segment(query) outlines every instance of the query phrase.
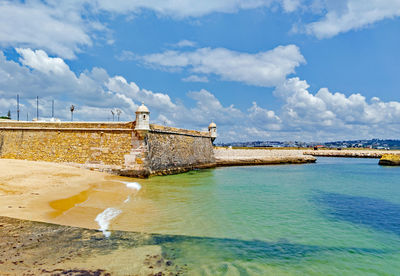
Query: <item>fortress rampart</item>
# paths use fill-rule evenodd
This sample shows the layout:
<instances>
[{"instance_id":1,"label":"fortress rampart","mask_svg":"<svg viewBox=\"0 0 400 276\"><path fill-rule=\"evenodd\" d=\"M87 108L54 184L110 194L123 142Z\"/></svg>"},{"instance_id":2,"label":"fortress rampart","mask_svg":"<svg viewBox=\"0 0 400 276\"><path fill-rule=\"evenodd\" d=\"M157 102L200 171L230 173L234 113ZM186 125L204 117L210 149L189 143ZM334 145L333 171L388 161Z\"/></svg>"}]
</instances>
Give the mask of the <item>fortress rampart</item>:
<instances>
[{"instance_id":1,"label":"fortress rampart","mask_svg":"<svg viewBox=\"0 0 400 276\"><path fill-rule=\"evenodd\" d=\"M47 161L80 164L85 167L111 172L124 176L141 177L158 174L168 174L181 172L196 168L212 167L216 165L213 153L212 138L208 132L193 131L150 124L149 129L143 130L135 129L136 122L121 123L111 122L30 122L0 121L0 158L21 159L37 161Z\"/></svg>"}]
</instances>

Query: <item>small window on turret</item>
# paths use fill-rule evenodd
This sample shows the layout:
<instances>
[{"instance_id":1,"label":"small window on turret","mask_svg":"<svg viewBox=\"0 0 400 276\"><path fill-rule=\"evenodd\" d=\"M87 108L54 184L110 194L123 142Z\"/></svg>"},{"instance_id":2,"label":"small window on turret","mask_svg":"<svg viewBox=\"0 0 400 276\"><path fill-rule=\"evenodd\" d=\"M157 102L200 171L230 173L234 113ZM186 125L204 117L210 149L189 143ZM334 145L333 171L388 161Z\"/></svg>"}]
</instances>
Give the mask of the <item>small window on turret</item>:
<instances>
[{"instance_id":1,"label":"small window on turret","mask_svg":"<svg viewBox=\"0 0 400 276\"><path fill-rule=\"evenodd\" d=\"M146 115L143 115L143 119L145 120L146 119Z\"/></svg>"}]
</instances>

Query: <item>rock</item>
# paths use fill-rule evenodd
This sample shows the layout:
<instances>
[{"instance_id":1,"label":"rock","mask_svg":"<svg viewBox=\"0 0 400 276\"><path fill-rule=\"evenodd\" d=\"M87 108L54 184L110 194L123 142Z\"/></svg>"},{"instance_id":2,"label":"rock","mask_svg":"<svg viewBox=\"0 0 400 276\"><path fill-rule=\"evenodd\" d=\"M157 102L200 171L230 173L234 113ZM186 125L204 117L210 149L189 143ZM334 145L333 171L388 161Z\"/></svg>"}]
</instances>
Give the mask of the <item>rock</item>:
<instances>
[{"instance_id":1,"label":"rock","mask_svg":"<svg viewBox=\"0 0 400 276\"><path fill-rule=\"evenodd\" d=\"M382 156L379 162L379 165L394 166L400 166L400 155L388 154L386 154Z\"/></svg>"}]
</instances>

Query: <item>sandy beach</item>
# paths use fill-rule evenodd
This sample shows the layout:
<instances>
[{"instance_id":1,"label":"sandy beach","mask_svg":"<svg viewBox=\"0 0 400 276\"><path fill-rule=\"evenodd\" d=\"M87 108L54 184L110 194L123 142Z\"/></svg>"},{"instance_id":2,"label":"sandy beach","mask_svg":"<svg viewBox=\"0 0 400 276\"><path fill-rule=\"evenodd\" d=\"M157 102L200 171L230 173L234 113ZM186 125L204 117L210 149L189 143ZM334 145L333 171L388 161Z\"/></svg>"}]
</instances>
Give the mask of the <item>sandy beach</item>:
<instances>
[{"instance_id":1,"label":"sandy beach","mask_svg":"<svg viewBox=\"0 0 400 276\"><path fill-rule=\"evenodd\" d=\"M0 159L0 195L2 204L0 206L0 216L6 216L15 218L95 229L100 227L95 220L96 216L110 206L119 206L132 193L137 191L129 188L121 181L135 181L130 178L119 177L100 172L79 168L72 167L67 165L47 162L38 162L19 160Z\"/></svg>"},{"instance_id":2,"label":"sandy beach","mask_svg":"<svg viewBox=\"0 0 400 276\"><path fill-rule=\"evenodd\" d=\"M100 172L55 163L0 159L0 197L2 203L0 207L0 274L5 275L114 275L126 275L130 273L137 275L155 275L160 272L164 272L171 268L161 255L161 249L159 245L148 244L148 238L145 234L131 233L114 233L113 235L124 235L127 244L118 244L115 239L109 239L105 237L104 232L88 229L99 229L99 224L95 220L97 216L110 206L121 206L127 198L138 191L121 182L134 183L132 179L115 176Z\"/></svg>"}]
</instances>

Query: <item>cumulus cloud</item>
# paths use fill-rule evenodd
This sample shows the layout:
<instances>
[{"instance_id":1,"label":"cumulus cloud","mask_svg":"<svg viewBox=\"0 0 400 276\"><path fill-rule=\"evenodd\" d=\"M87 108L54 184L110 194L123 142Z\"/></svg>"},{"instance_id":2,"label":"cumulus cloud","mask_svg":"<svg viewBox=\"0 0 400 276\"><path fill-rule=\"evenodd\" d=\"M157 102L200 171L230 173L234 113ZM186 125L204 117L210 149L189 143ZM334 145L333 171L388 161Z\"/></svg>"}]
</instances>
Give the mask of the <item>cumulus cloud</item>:
<instances>
[{"instance_id":1,"label":"cumulus cloud","mask_svg":"<svg viewBox=\"0 0 400 276\"><path fill-rule=\"evenodd\" d=\"M281 115L286 130L294 130L307 134L302 137L311 137L314 132L314 138L329 139L329 137L359 138L373 137L378 134L382 137L391 137L391 135L399 135L400 119L400 102L383 102L379 98L375 97L368 101L365 97L360 94L352 94L348 96L339 92L333 93L326 88L321 88L315 95L309 92L309 86L307 82L296 77L289 79L281 85L276 88L275 95L282 98L285 103L282 108Z\"/></svg>"},{"instance_id":2,"label":"cumulus cloud","mask_svg":"<svg viewBox=\"0 0 400 276\"><path fill-rule=\"evenodd\" d=\"M244 82L251 85L262 86L275 86L284 81L286 76L295 72L295 68L301 64L305 63L305 59L301 54L299 48L295 45L288 45L286 46L279 46L269 51L252 54L233 51L223 48L201 48L190 52L168 51L161 53L152 54L143 56L142 59L146 64L174 70L186 68L191 72L205 74L214 74L221 77L223 80Z\"/></svg>"},{"instance_id":3,"label":"cumulus cloud","mask_svg":"<svg viewBox=\"0 0 400 276\"><path fill-rule=\"evenodd\" d=\"M18 48L16 52L20 54L19 63L9 60L0 51L0 74L1 108L15 110L14 98L18 93L26 106L23 113L35 114L36 96L40 97L40 105L42 117L49 117L51 102L55 98L58 114L55 114L62 119L69 119L68 107L72 104L77 105L76 118L84 120L107 120L111 109L117 107L124 111L123 120L133 120L138 104L143 101L150 106L161 111L175 107L168 95L139 88L134 82L128 82L121 76L109 76L104 69L96 67L90 70L86 70L78 75L72 71L62 58L54 57L49 57L45 51Z\"/></svg>"},{"instance_id":4,"label":"cumulus cloud","mask_svg":"<svg viewBox=\"0 0 400 276\"><path fill-rule=\"evenodd\" d=\"M277 4L282 6L284 10L291 11L298 1L299 0L225 0L221 1L207 0L200 1L194 0L179 1L173 0L149 0L145 1L137 0L117 0L111 2L107 0L96 0L92 1L83 1L91 3L99 9L110 12L118 13L139 12L145 9L154 11L161 15L177 18L194 17L198 17L217 12L226 13L232 13L244 9L252 9L265 7L269 7L274 4Z\"/></svg>"},{"instance_id":5,"label":"cumulus cloud","mask_svg":"<svg viewBox=\"0 0 400 276\"><path fill-rule=\"evenodd\" d=\"M136 55L131 51L127 50L123 50L120 54L116 56L116 59L120 61L131 61L136 59Z\"/></svg>"},{"instance_id":6,"label":"cumulus cloud","mask_svg":"<svg viewBox=\"0 0 400 276\"><path fill-rule=\"evenodd\" d=\"M328 0L324 1L316 0L314 2L314 6L316 6L325 13L322 19L315 22L310 23L305 26L305 30L308 34L312 34L320 38L327 38L352 30L363 28L381 20L400 16L400 2L396 0L366 0L362 1L356 0L342 0L344 1Z\"/></svg>"},{"instance_id":7,"label":"cumulus cloud","mask_svg":"<svg viewBox=\"0 0 400 276\"><path fill-rule=\"evenodd\" d=\"M207 77L205 76L191 75L187 77L182 79L182 81L187 82L201 82L205 83L209 81Z\"/></svg>"},{"instance_id":8,"label":"cumulus cloud","mask_svg":"<svg viewBox=\"0 0 400 276\"><path fill-rule=\"evenodd\" d=\"M376 97L369 99L360 94L347 95L337 92L333 93L326 88L321 88L314 94L309 91L310 87L307 82L296 77L288 79L277 85L274 94L284 102L281 109L271 110L254 102L248 109L240 109L232 105L221 102L213 93L204 89L188 92L187 96L193 104L187 105L180 101L171 99L170 95L141 88L134 82L129 81L122 76L110 76L103 68L95 68L75 74L63 59L49 56L45 51L19 48L17 52L20 56L17 62L8 59L0 51L0 114L5 115L9 109L15 119L16 102L15 97L19 93L21 100L21 120L28 112L30 120L35 117L36 95L40 100L40 117L50 117L52 100L55 100L56 116L67 121L70 117L69 107L72 103L77 106L75 118L79 120L104 121L111 118L111 109L117 108L123 111L121 119L125 121L134 120L136 108L142 102L149 106L153 122L194 129L205 129L213 119L218 125L220 141L254 140L261 139L292 139L313 141L322 140L360 138L392 138L400 133L400 101L385 102Z\"/></svg>"},{"instance_id":9,"label":"cumulus cloud","mask_svg":"<svg viewBox=\"0 0 400 276\"><path fill-rule=\"evenodd\" d=\"M193 91L186 94L194 103L194 107L188 107L181 102L172 100L169 95L141 88L134 82L129 82L122 76L110 76L103 68L94 68L90 70L86 70L79 74L74 73L63 59L49 56L45 51L20 48L15 49L20 56L17 62L7 59L0 50L0 114L5 115L10 109L15 120L16 116L16 94L20 94L21 104L21 111L20 118L24 120L28 114L29 119L36 117L36 96L39 96L39 118L50 118L52 101L55 100L55 116L63 120L70 120L69 108L72 103L77 107L74 116L76 120L105 121L112 119L111 110L117 108L122 110L121 120L130 121L134 120L136 109L142 101L151 109L152 122L190 128L207 130L206 129L211 120L215 120L223 131L222 138L227 139L231 138L227 134L230 130L235 129L240 133L243 120L250 122L261 131L277 130L276 124L280 124L280 119L274 112L261 108L255 103L246 113L231 105L223 105L217 97L207 90Z\"/></svg>"},{"instance_id":10,"label":"cumulus cloud","mask_svg":"<svg viewBox=\"0 0 400 276\"><path fill-rule=\"evenodd\" d=\"M28 48L29 49L16 48L17 53L21 56L19 60L22 64L43 73L49 74L51 73L60 75L68 73L72 73L70 70L69 66L65 63L63 59L57 57L55 58L50 58L47 53L42 50L38 50L34 51Z\"/></svg>"},{"instance_id":11,"label":"cumulus cloud","mask_svg":"<svg viewBox=\"0 0 400 276\"><path fill-rule=\"evenodd\" d=\"M190 17L198 17L217 12L232 13L245 9L251 9L281 5L285 11L293 11L298 5L298 0L227 0L221 1L205 0L201 1L193 0L180 1L172 0L118 0L114 1L102 0L81 0L67 1L45 0L41 1L31 0L23 1L1 0L0 7L0 45L4 47L28 47L36 49L43 49L50 53L67 59L75 58L77 53L92 45L94 40L103 39L105 43L110 44L114 43L111 33L104 24L99 21L100 15L112 17L116 14L131 16L140 13L144 10L151 10L159 15L179 19ZM193 47L195 42L184 40L175 45L179 47Z\"/></svg>"},{"instance_id":12,"label":"cumulus cloud","mask_svg":"<svg viewBox=\"0 0 400 276\"><path fill-rule=\"evenodd\" d=\"M80 51L82 46L92 46L92 41L87 31L94 29L87 24L86 26L78 11L71 9L67 12L45 4L39 1L27 1L24 3L17 1L0 1L0 45L5 46L26 46L45 49L62 57L67 58L74 58L76 52Z\"/></svg>"},{"instance_id":13,"label":"cumulus cloud","mask_svg":"<svg viewBox=\"0 0 400 276\"><path fill-rule=\"evenodd\" d=\"M298 9L301 5L302 0L283 0L282 3L282 4L284 11L288 12L292 12Z\"/></svg>"},{"instance_id":14,"label":"cumulus cloud","mask_svg":"<svg viewBox=\"0 0 400 276\"><path fill-rule=\"evenodd\" d=\"M187 40L182 40L174 44L172 44L172 46L178 48L190 47L194 47L198 44L196 42Z\"/></svg>"},{"instance_id":15,"label":"cumulus cloud","mask_svg":"<svg viewBox=\"0 0 400 276\"><path fill-rule=\"evenodd\" d=\"M183 1L169 0L117 0L112 2L105 0L83 0L65 1L47 0L39 1L33 0L21 1L1 0L0 7L0 46L42 49L49 53L68 59L76 58L76 54L91 46L96 42L100 41L110 44L114 43L112 33L105 24L100 22L100 18L110 18L120 14L128 16L139 14L145 10L150 10L161 16L167 16L178 20L189 17L201 17L213 13L233 13L243 10L261 8L268 8L274 10L280 6L284 12L293 12L306 10L319 13L323 16L311 23L300 25L294 28L316 36L320 38L328 38L347 31L362 28L384 19L400 16L400 3L396 0L368 0L364 1L354 0L337 1L333 0L314 0L310 1L294 0L228 0L220 1L206 0L202 1L192 0ZM187 40L182 40L173 47L194 47L195 42ZM120 58L130 60L134 58L128 52L122 54Z\"/></svg>"},{"instance_id":16,"label":"cumulus cloud","mask_svg":"<svg viewBox=\"0 0 400 276\"><path fill-rule=\"evenodd\" d=\"M207 127L211 120L217 123L219 131L219 140L230 141L240 139L261 139L270 136L281 128L281 120L274 112L259 106L254 102L251 108L245 111L240 110L233 105L223 105L217 97L209 91L202 89L203 90L190 92L186 95L195 101L195 107L189 108L181 104L176 106L176 108L162 114L157 120L161 123L165 122L169 124L198 129L207 130ZM245 127L253 131L244 131Z\"/></svg>"}]
</instances>

